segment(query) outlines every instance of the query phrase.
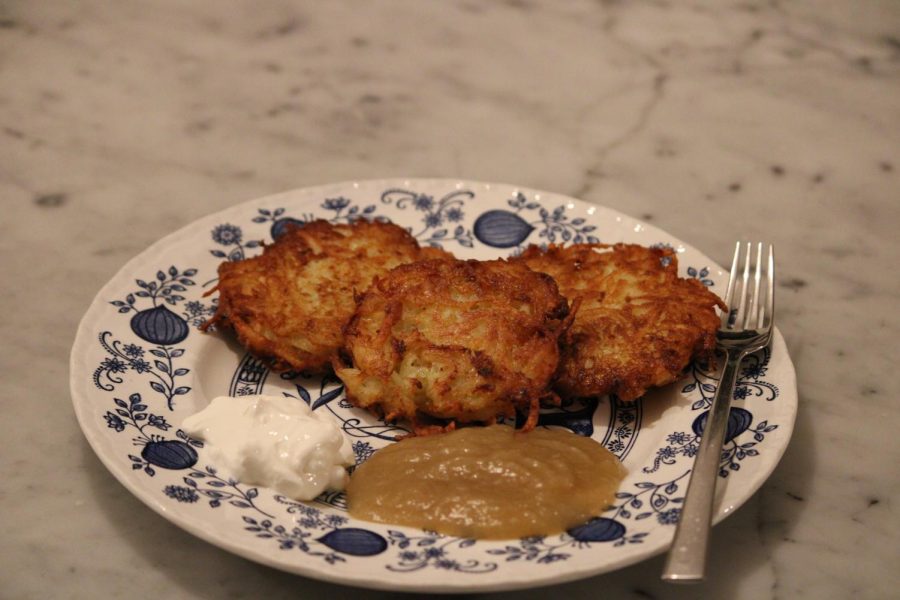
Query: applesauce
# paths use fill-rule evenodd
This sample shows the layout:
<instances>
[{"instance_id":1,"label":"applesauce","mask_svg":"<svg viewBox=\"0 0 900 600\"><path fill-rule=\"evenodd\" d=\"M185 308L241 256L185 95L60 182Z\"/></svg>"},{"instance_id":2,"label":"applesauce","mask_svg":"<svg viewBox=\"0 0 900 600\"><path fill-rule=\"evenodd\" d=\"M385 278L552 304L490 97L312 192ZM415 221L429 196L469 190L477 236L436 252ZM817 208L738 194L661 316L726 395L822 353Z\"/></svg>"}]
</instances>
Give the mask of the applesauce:
<instances>
[{"instance_id":1,"label":"applesauce","mask_svg":"<svg viewBox=\"0 0 900 600\"><path fill-rule=\"evenodd\" d=\"M598 515L613 502L615 493L626 472L616 457L596 441L564 430L539 428L527 433L519 433L507 426L496 425L488 427L470 427L443 434L409 438L381 449L354 471L346 490L350 515L359 519L421 528L451 535L470 538L502 539L559 533Z\"/></svg>"}]
</instances>

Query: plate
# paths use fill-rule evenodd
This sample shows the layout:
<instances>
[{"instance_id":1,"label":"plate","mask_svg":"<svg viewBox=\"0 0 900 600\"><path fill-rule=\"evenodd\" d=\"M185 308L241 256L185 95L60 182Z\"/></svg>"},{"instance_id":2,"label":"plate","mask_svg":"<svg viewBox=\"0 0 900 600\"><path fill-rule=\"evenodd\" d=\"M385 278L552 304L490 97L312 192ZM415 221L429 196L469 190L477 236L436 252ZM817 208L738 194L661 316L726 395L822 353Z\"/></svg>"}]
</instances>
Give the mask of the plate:
<instances>
[{"instance_id":1,"label":"plate","mask_svg":"<svg viewBox=\"0 0 900 600\"><path fill-rule=\"evenodd\" d=\"M358 463L403 431L347 404L335 378L314 379L273 373L223 335L202 333L197 327L214 312L217 265L257 254L287 224L322 218L337 224L365 218L388 219L407 228L421 243L442 247L462 258L487 259L512 255L530 243L627 242L674 247L682 276L695 278L716 291L724 286L728 274L700 252L658 229L610 209L555 194L503 184L432 179L350 182L292 191L255 200L205 217L162 239L127 264L100 291L81 322L71 354L71 392L79 426L101 461L135 496L171 522L221 548L272 567L318 579L369 588L439 592L506 590L563 582L614 570L664 551L671 543L702 427L716 387L716 374L692 364L681 380L628 405L609 398L542 416L542 423L560 425L596 439L622 460L629 473L618 491L615 505L592 521L560 535L496 541L462 539L410 528L362 522L346 515L344 494L326 493L310 503L295 502L269 489L239 483L209 461L202 444L180 431L181 421L219 395L285 394L328 414L349 435ZM781 334L776 331L770 348L747 359L741 371L721 462L719 520L745 502L770 475L789 442L797 407L795 374Z\"/></svg>"}]
</instances>

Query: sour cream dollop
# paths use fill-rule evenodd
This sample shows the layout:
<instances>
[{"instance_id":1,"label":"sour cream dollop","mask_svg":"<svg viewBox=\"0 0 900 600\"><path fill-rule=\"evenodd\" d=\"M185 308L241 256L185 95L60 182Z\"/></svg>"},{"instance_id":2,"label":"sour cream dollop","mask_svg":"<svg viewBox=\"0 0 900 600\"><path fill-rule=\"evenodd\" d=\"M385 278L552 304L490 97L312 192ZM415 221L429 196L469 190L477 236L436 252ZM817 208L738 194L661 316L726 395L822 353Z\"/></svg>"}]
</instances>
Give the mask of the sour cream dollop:
<instances>
[{"instance_id":1,"label":"sour cream dollop","mask_svg":"<svg viewBox=\"0 0 900 600\"><path fill-rule=\"evenodd\" d=\"M182 428L187 434L204 441L211 462L228 472L243 483L270 487L297 500L311 500L326 489L342 491L348 479L346 467L355 463L351 446L338 427L324 416L315 413L302 401L290 398L264 395L249 395L236 397L217 396L207 407L183 421Z\"/></svg>"}]
</instances>

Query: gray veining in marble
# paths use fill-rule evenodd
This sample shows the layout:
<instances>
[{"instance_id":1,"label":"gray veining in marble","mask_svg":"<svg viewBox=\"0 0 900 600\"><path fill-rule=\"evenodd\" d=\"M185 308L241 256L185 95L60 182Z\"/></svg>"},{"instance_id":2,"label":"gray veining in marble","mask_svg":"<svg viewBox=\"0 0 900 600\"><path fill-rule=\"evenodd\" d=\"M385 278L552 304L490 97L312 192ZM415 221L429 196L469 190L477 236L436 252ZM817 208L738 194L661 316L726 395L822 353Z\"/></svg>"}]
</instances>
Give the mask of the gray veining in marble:
<instances>
[{"instance_id":1,"label":"gray veining in marble","mask_svg":"<svg viewBox=\"0 0 900 600\"><path fill-rule=\"evenodd\" d=\"M900 591L898 484L898 277L893 274L900 259L900 5L893 1L573 2L504 1L403 2L63 2L0 3L0 258L3 385L0 596L12 598L200 598L389 597L295 577L237 558L182 531L142 506L104 469L82 437L70 407L67 363L76 324L101 285L130 258L165 234L207 213L268 193L332 181L400 176L435 176L509 182L581 197L647 220L727 264L735 235L775 242L780 264L778 319L797 369L801 405L793 440L774 475L748 503L714 530L711 580L699 588L668 587L660 582L661 557L583 582L501 597L720 598L890 598Z\"/></svg>"}]
</instances>

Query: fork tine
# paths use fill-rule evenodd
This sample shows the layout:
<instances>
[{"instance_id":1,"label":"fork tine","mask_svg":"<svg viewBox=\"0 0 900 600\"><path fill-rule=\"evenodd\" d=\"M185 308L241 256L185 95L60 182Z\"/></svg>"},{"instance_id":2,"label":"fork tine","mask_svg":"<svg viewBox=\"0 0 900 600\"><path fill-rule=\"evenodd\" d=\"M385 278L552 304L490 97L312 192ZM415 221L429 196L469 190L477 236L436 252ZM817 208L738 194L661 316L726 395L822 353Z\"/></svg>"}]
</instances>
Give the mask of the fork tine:
<instances>
[{"instance_id":1,"label":"fork tine","mask_svg":"<svg viewBox=\"0 0 900 600\"><path fill-rule=\"evenodd\" d=\"M759 301L759 297L761 280L761 272L763 268L762 257L762 249L763 245L760 241L757 245L756 260L753 278L754 282L753 290L750 296L749 306L744 321L743 328L760 328L762 325L761 321L763 315L761 311L761 305ZM749 248L748 244L748 254L747 261L750 262Z\"/></svg>"},{"instance_id":2,"label":"fork tine","mask_svg":"<svg viewBox=\"0 0 900 600\"><path fill-rule=\"evenodd\" d=\"M775 274L774 251L774 246L769 243L768 253L767 278L767 296L762 326L769 329L772 325L774 320L774 290Z\"/></svg>"},{"instance_id":3,"label":"fork tine","mask_svg":"<svg viewBox=\"0 0 900 600\"><path fill-rule=\"evenodd\" d=\"M750 285L750 274L752 263L752 243L747 242L746 247L746 254L744 260L744 268L742 278L742 292L740 309L743 319L741 327L746 328L745 322L749 313L749 303L752 299L752 289Z\"/></svg>"},{"instance_id":4,"label":"fork tine","mask_svg":"<svg viewBox=\"0 0 900 600\"><path fill-rule=\"evenodd\" d=\"M724 299L724 303L728 307L726 312L722 316L722 328L727 327L731 324L732 308L732 302L734 294L736 282L738 276L737 271L737 267L740 255L741 243L737 242L736 244L728 282Z\"/></svg>"},{"instance_id":5,"label":"fork tine","mask_svg":"<svg viewBox=\"0 0 900 600\"><path fill-rule=\"evenodd\" d=\"M751 244L748 242L745 256L739 296L737 310L734 322L734 327L746 327L745 322L748 309L747 302L750 290L749 283L751 255ZM731 303L728 308L732 308Z\"/></svg>"}]
</instances>

